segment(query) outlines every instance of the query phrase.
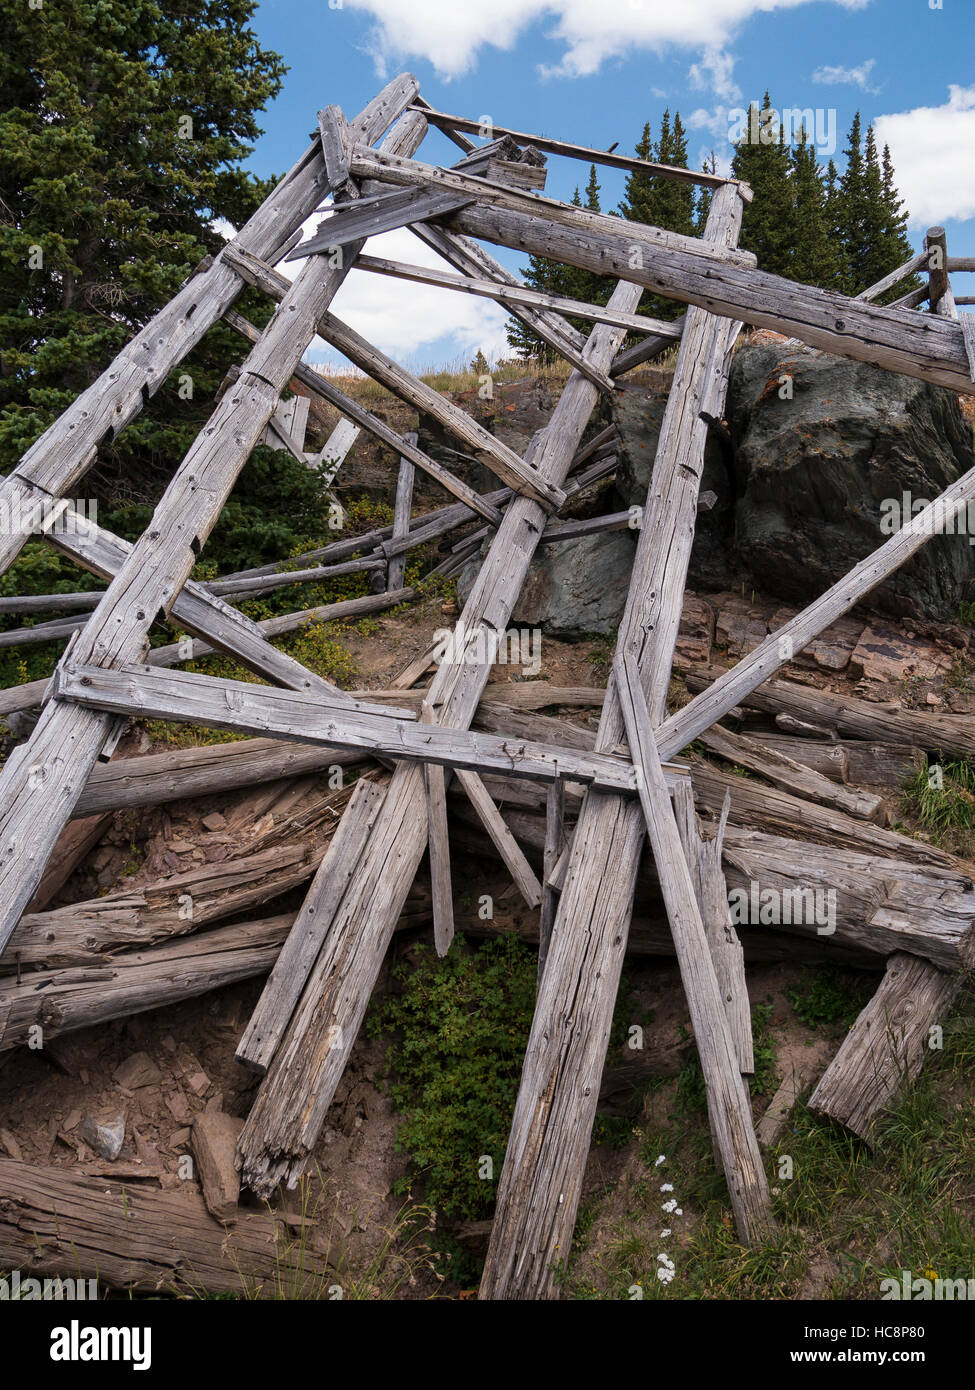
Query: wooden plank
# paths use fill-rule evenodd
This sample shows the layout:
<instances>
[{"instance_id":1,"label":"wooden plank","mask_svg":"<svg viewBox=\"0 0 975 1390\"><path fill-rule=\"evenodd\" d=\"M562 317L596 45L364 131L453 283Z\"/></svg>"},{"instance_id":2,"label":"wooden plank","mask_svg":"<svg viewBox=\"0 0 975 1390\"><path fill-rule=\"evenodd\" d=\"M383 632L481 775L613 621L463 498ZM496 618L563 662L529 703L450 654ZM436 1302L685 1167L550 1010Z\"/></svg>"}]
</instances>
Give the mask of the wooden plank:
<instances>
[{"instance_id":1,"label":"wooden plank","mask_svg":"<svg viewBox=\"0 0 975 1390\"><path fill-rule=\"evenodd\" d=\"M333 103L318 112L319 136L329 185L334 195L344 193L350 180L348 157L351 141L348 125L341 108Z\"/></svg>"},{"instance_id":2,"label":"wooden plank","mask_svg":"<svg viewBox=\"0 0 975 1390\"><path fill-rule=\"evenodd\" d=\"M151 1190L137 1183L121 1184L99 1177L80 1176L68 1170L34 1165L1 1158L0 1179L5 1201L0 1211L0 1266L19 1269L23 1278L93 1279L110 1288L141 1291L154 1298L163 1290L198 1298L201 1290L241 1297L319 1297L335 1272L312 1248L308 1236L297 1236L287 1223L271 1213L241 1211L231 1232L209 1214L201 1195L185 1191Z\"/></svg>"},{"instance_id":3,"label":"wooden plank","mask_svg":"<svg viewBox=\"0 0 975 1390\"><path fill-rule=\"evenodd\" d=\"M928 961L900 952L891 955L880 987L847 1034L835 1058L827 1068L809 1100L809 1109L838 1121L860 1137L872 1142L876 1119L902 1086L918 1076L932 1037L931 1030L941 1023L962 982L960 976L943 973Z\"/></svg>"},{"instance_id":4,"label":"wooden plank","mask_svg":"<svg viewBox=\"0 0 975 1390\"><path fill-rule=\"evenodd\" d=\"M333 916L353 870L362 839L366 835L384 797L384 789L370 780L360 780L355 787L276 962L235 1053L236 1060L249 1070L263 1076L269 1067L320 950Z\"/></svg>"},{"instance_id":5,"label":"wooden plank","mask_svg":"<svg viewBox=\"0 0 975 1390\"><path fill-rule=\"evenodd\" d=\"M657 177L718 189L731 181L717 175L657 163L586 146L521 132L491 123L492 133L498 137L508 137L520 145L530 144L540 151L619 169L642 172ZM448 133L482 134L484 122L443 113L424 102L422 108L430 123Z\"/></svg>"},{"instance_id":6,"label":"wooden plank","mask_svg":"<svg viewBox=\"0 0 975 1390\"><path fill-rule=\"evenodd\" d=\"M737 705L757 687L908 560L933 535L949 529L975 496L975 467L956 482L792 620L783 625L721 677L719 683L666 721L661 728L661 757L668 758ZM929 324L946 322L932 316L923 320Z\"/></svg>"},{"instance_id":7,"label":"wooden plank","mask_svg":"<svg viewBox=\"0 0 975 1390\"><path fill-rule=\"evenodd\" d=\"M427 842L421 769L401 764L394 772L385 804L281 1049L259 1091L241 1137L239 1155L244 1179L255 1192L270 1193L281 1180L292 1181L301 1172L315 1144L357 1034L412 879L420 865ZM429 693L441 726L468 727L492 668L481 653L485 634L505 630L545 523L546 509L526 497L515 497L508 508L461 616L462 631L469 635L463 661L439 665ZM535 434L527 455L545 477L557 484L564 482L598 396L595 386L581 373L572 373L546 428ZM622 331L598 324L585 350L595 366L604 371L618 348ZM628 285L615 290L613 307L629 312L636 308L639 291ZM341 1045L324 1050L320 1042L339 1026ZM398 872L389 873L391 858Z\"/></svg>"},{"instance_id":8,"label":"wooden plank","mask_svg":"<svg viewBox=\"0 0 975 1390\"><path fill-rule=\"evenodd\" d=\"M243 366L240 377L223 396L176 471L156 509L150 527L128 553L86 628L73 639L75 656L100 666L120 666L143 655L152 623L171 608L259 436L312 337L320 315L344 280L345 269L328 269L318 257L303 268ZM1 953L38 885L48 857L90 771L116 725L102 713L52 700L45 708L31 737L7 762L0 777L0 943ZM414 150L425 133L410 117L386 139L392 147Z\"/></svg>"},{"instance_id":9,"label":"wooden plank","mask_svg":"<svg viewBox=\"0 0 975 1390\"><path fill-rule=\"evenodd\" d=\"M955 322L892 307L872 305L784 279L756 269L721 263L706 265L700 256L669 248L641 245L642 257L634 255L631 228L640 225L615 219L618 227L587 233L546 222L540 215L472 205L449 218L449 229L600 273L632 280L663 296L706 308L714 313L774 331L834 354L862 361L974 395L960 326Z\"/></svg>"},{"instance_id":10,"label":"wooden plank","mask_svg":"<svg viewBox=\"0 0 975 1390\"><path fill-rule=\"evenodd\" d=\"M544 887L540 911L539 934L538 981L541 983L551 943L557 909L556 889L553 880L556 867L565 845L564 815L565 811L565 785L563 779L556 779L548 788L546 803L546 818L543 866Z\"/></svg>"},{"instance_id":11,"label":"wooden plank","mask_svg":"<svg viewBox=\"0 0 975 1390\"><path fill-rule=\"evenodd\" d=\"M615 659L615 688L634 761L640 771L640 801L669 918L707 1092L709 1120L723 1166L739 1237L746 1245L766 1240L775 1229L767 1180L753 1127L749 1099L739 1071L739 1062L688 865L684 855L657 752L657 744L635 657L625 650Z\"/></svg>"},{"instance_id":12,"label":"wooden plank","mask_svg":"<svg viewBox=\"0 0 975 1390\"><path fill-rule=\"evenodd\" d=\"M528 215L553 232L571 233L582 239L603 234L620 237L620 219L587 210L531 192L525 192L506 185L356 144L350 157L350 168L357 177L408 187L434 188L472 198L472 206L452 217L449 224L455 225L467 215L476 216L482 213ZM703 266L753 268L757 263L754 254L634 221L625 221L625 235L632 249L632 245L692 258ZM721 187L737 190L737 186L723 182Z\"/></svg>"},{"instance_id":13,"label":"wooden plank","mask_svg":"<svg viewBox=\"0 0 975 1390\"><path fill-rule=\"evenodd\" d=\"M929 288L925 285L907 293L891 303L888 307L895 308L913 309L918 307L929 298Z\"/></svg>"},{"instance_id":14,"label":"wooden plank","mask_svg":"<svg viewBox=\"0 0 975 1390\"><path fill-rule=\"evenodd\" d=\"M428 826L428 847L433 908L434 938L437 953L441 958L447 954L454 935L454 918L445 783L443 769L427 762L423 767Z\"/></svg>"},{"instance_id":15,"label":"wooden plank","mask_svg":"<svg viewBox=\"0 0 975 1390\"><path fill-rule=\"evenodd\" d=\"M239 295L243 283L220 254L202 274L191 277L167 306L126 345L109 366L35 442L0 486L0 510L23 518L23 527L7 527L0 543L0 572L5 571L30 534L31 516L70 490L94 461L99 445L106 437L115 437ZM235 244L270 260L326 195L329 187L320 150L315 140L234 239ZM353 121L353 137L369 142L376 140L418 92L418 84L411 74L399 74Z\"/></svg>"},{"instance_id":16,"label":"wooden plank","mask_svg":"<svg viewBox=\"0 0 975 1390\"><path fill-rule=\"evenodd\" d=\"M401 457L394 506L392 542L408 539L414 482L414 466L408 458ZM395 589L402 586L405 572L405 551L399 551L389 559L386 585L387 589ZM405 437L410 444L416 446L418 437L416 432L408 432Z\"/></svg>"},{"instance_id":17,"label":"wooden plank","mask_svg":"<svg viewBox=\"0 0 975 1390\"><path fill-rule=\"evenodd\" d=\"M340 410L342 414L396 450L400 455L408 458L473 510L496 525L500 514L476 492L414 445L398 434L371 412L357 403L326 378L302 364L295 368L294 376L318 395ZM257 342L259 332L245 319L234 311L229 311L224 320L250 342Z\"/></svg>"},{"instance_id":18,"label":"wooden plank","mask_svg":"<svg viewBox=\"0 0 975 1390\"><path fill-rule=\"evenodd\" d=\"M930 252L926 250L917 255L859 294L855 298L862 301L872 301L878 299L893 286L927 268L930 260Z\"/></svg>"},{"instance_id":19,"label":"wooden plank","mask_svg":"<svg viewBox=\"0 0 975 1390\"><path fill-rule=\"evenodd\" d=\"M695 811L693 791L689 782L681 782L674 787L673 798L674 816L702 920L722 1004L726 1015L732 1047L742 1074L754 1073L754 1058L750 1004L745 977L743 948L730 916L727 885L721 864L722 850L730 806L730 791L726 796L715 836L709 840L704 839Z\"/></svg>"},{"instance_id":20,"label":"wooden plank","mask_svg":"<svg viewBox=\"0 0 975 1390\"><path fill-rule=\"evenodd\" d=\"M812 723L828 724L854 737L904 743L965 757L975 757L975 733L970 716L906 709L893 702L875 702L782 680L765 681L750 688L751 677L742 683L735 702L771 713L786 712ZM689 688L701 692L663 726L658 744L662 749L686 746L685 730L704 720L704 705L724 704L728 689L727 677L737 672L741 663L728 671L718 667L687 666L684 671ZM690 709L693 715L685 722L678 717Z\"/></svg>"},{"instance_id":21,"label":"wooden plank","mask_svg":"<svg viewBox=\"0 0 975 1390\"><path fill-rule=\"evenodd\" d=\"M946 230L940 226L935 226L928 229L925 238L925 251L928 263L928 295L931 314L939 314L945 309L943 316L952 317L949 306L942 303L950 293L950 285L947 268Z\"/></svg>"},{"instance_id":22,"label":"wooden plank","mask_svg":"<svg viewBox=\"0 0 975 1390\"><path fill-rule=\"evenodd\" d=\"M101 965L82 969L71 966L0 978L0 1055L29 1041L32 1029L41 1026L45 1040L200 996L270 970L291 926L291 916L287 914L176 938L165 944L104 957Z\"/></svg>"},{"instance_id":23,"label":"wooden plank","mask_svg":"<svg viewBox=\"0 0 975 1390\"><path fill-rule=\"evenodd\" d=\"M321 468L325 485L330 486L359 435L360 427L343 416L339 420L312 466Z\"/></svg>"},{"instance_id":24,"label":"wooden plank","mask_svg":"<svg viewBox=\"0 0 975 1390\"><path fill-rule=\"evenodd\" d=\"M542 900L542 888L532 868L478 774L472 771L460 769L456 773L458 781L505 864L529 908L537 908Z\"/></svg>"},{"instance_id":25,"label":"wooden plank","mask_svg":"<svg viewBox=\"0 0 975 1390\"><path fill-rule=\"evenodd\" d=\"M499 301L507 306L517 304L547 309L625 328L629 331L666 337L670 341L679 340L681 330L675 324L637 314L621 314L607 307L550 294L521 286L513 286L481 278L454 275L432 268L410 264L369 255L359 255L355 269L466 293Z\"/></svg>"},{"instance_id":26,"label":"wooden plank","mask_svg":"<svg viewBox=\"0 0 975 1390\"><path fill-rule=\"evenodd\" d=\"M412 188L389 193L365 205L354 203L337 210L321 224L315 235L300 244L285 258L289 261L301 260L313 254L329 253L355 242L420 221L454 212L472 201L471 197L434 189Z\"/></svg>"},{"instance_id":27,"label":"wooden plank","mask_svg":"<svg viewBox=\"0 0 975 1390\"><path fill-rule=\"evenodd\" d=\"M698 736L706 748L733 763L757 773L783 789L823 805L834 807L850 815L882 824L886 822L887 809L885 799L877 794L840 786L825 776L810 769L755 738L748 737L715 726Z\"/></svg>"},{"instance_id":28,"label":"wooden plank","mask_svg":"<svg viewBox=\"0 0 975 1390\"><path fill-rule=\"evenodd\" d=\"M578 752L571 748L456 730L437 724L418 723L412 711L354 701L340 702L320 694L280 690L188 672L172 672L135 664L115 670L67 661L54 676L53 698L108 713L194 722L273 737L431 763L445 767L497 771L548 782L562 775L598 788L634 795L636 778L625 759L611 754Z\"/></svg>"}]
</instances>

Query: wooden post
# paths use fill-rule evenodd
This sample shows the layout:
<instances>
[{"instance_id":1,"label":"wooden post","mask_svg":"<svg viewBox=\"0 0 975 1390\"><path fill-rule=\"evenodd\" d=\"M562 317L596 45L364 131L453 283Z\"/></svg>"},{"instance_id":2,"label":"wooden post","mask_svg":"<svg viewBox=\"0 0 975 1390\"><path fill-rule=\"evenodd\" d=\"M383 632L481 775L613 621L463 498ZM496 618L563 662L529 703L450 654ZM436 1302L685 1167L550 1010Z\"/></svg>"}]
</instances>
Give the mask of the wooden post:
<instances>
[{"instance_id":1,"label":"wooden post","mask_svg":"<svg viewBox=\"0 0 975 1390\"><path fill-rule=\"evenodd\" d=\"M401 457L394 507L393 532L392 539L394 541L408 536L414 483L414 466L408 458ZM405 552L398 552L388 561L386 589L396 589L402 586L405 569ZM409 432L404 437L413 446L417 445L418 437L416 432Z\"/></svg>"},{"instance_id":2,"label":"wooden post","mask_svg":"<svg viewBox=\"0 0 975 1390\"><path fill-rule=\"evenodd\" d=\"M564 781L558 777L548 788L546 803L546 824L543 863L543 878L544 882L541 906L539 933L538 979L541 983L550 946L557 908L557 896L552 880L556 867L564 846Z\"/></svg>"}]
</instances>

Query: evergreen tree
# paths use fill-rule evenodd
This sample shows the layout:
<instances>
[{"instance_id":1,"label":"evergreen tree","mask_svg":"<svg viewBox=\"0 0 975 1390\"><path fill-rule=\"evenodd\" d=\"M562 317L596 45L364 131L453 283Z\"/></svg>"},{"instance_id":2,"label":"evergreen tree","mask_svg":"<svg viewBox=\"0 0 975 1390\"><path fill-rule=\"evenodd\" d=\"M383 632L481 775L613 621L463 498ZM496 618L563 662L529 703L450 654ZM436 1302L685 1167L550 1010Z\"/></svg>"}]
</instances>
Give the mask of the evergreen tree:
<instances>
[{"instance_id":1,"label":"evergreen tree","mask_svg":"<svg viewBox=\"0 0 975 1390\"><path fill-rule=\"evenodd\" d=\"M0 48L0 355L0 469L6 471L70 402L98 376L129 339L169 300L203 255L219 250L218 218L239 226L270 188L240 168L258 134L257 114L279 90L284 67L278 55L261 48L249 25L255 0L64 0L33 7L4 3L4 41ZM213 407L213 397L231 362L241 357L239 339L218 325L120 436L102 449L85 487L103 502L140 502L131 517L109 521L132 535ZM269 527L268 550L293 536L280 501L265 514L269 481L258 464L250 472L251 492L238 490L225 525L253 522L255 506ZM295 479L291 518L311 501L306 479ZM243 304L253 316L265 312L254 294Z\"/></svg>"},{"instance_id":2,"label":"evergreen tree","mask_svg":"<svg viewBox=\"0 0 975 1390\"><path fill-rule=\"evenodd\" d=\"M738 143L732 165L735 177L751 185L755 198L744 208L740 247L755 253L761 270L780 275L789 276L795 240L794 191L791 175L791 160L776 113L766 91L761 109L753 102L749 115L749 129Z\"/></svg>"},{"instance_id":3,"label":"evergreen tree","mask_svg":"<svg viewBox=\"0 0 975 1390\"><path fill-rule=\"evenodd\" d=\"M803 130L800 140L791 153L791 171L793 190L793 217L794 241L789 274L796 281L821 287L835 286L838 264L835 245L831 235L827 210L828 195L816 157L815 148Z\"/></svg>"},{"instance_id":4,"label":"evergreen tree","mask_svg":"<svg viewBox=\"0 0 975 1390\"><path fill-rule=\"evenodd\" d=\"M697 235L696 189L694 185L652 175L642 170L632 172L627 180L624 198L619 207L620 214L628 220L637 221L689 236ZM673 121L668 108L662 116L659 139L653 143L649 124L645 125L643 135L636 148L637 157L657 163L687 168L687 138L679 113L675 111ZM667 320L676 319L684 310L684 306L672 300L647 293L642 297L638 312Z\"/></svg>"}]
</instances>

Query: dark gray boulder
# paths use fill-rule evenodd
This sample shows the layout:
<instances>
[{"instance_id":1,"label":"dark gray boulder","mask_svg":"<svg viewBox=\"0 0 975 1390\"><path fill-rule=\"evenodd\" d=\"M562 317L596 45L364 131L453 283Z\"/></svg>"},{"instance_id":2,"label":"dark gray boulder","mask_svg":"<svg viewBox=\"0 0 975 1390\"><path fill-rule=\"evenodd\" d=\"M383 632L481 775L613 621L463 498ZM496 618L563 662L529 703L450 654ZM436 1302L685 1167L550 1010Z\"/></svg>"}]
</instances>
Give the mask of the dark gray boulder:
<instances>
[{"instance_id":1,"label":"dark gray boulder","mask_svg":"<svg viewBox=\"0 0 975 1390\"><path fill-rule=\"evenodd\" d=\"M743 345L734 356L727 409L735 452L736 493L733 542L737 563L757 588L796 603L809 602L885 541L905 511L904 493L914 501L931 501L975 463L971 430L953 392L871 366L781 343ZM894 615L952 620L975 581L975 534L933 537L910 562L870 597L869 603Z\"/></svg>"},{"instance_id":2,"label":"dark gray boulder","mask_svg":"<svg viewBox=\"0 0 975 1390\"><path fill-rule=\"evenodd\" d=\"M615 635L624 608L636 547L636 532L623 531L600 533L539 547L512 615L510 626L541 629L547 635L569 639L595 634ZM475 579L480 561L467 565L458 578L458 598L465 602Z\"/></svg>"}]
</instances>

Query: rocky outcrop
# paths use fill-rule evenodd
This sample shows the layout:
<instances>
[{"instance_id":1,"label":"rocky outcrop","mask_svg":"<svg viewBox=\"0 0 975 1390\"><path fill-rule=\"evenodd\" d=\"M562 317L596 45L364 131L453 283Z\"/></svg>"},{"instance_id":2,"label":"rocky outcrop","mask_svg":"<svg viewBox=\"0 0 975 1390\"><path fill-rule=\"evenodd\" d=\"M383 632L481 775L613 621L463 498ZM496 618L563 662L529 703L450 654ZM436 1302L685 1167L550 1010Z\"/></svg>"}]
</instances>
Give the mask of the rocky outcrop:
<instances>
[{"instance_id":1,"label":"rocky outcrop","mask_svg":"<svg viewBox=\"0 0 975 1390\"><path fill-rule=\"evenodd\" d=\"M910 505L933 500L963 472L975 465L971 431L952 392L898 374L787 344L743 345L733 361L727 413L733 439L737 497L732 540L737 564L757 588L794 602L807 603L879 546L910 513ZM975 580L975 535L937 536L870 599L871 604L894 615L951 620Z\"/></svg>"}]
</instances>

